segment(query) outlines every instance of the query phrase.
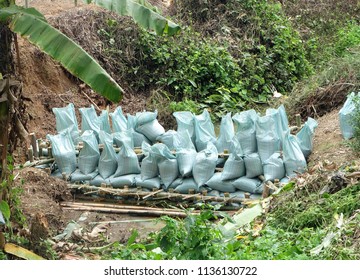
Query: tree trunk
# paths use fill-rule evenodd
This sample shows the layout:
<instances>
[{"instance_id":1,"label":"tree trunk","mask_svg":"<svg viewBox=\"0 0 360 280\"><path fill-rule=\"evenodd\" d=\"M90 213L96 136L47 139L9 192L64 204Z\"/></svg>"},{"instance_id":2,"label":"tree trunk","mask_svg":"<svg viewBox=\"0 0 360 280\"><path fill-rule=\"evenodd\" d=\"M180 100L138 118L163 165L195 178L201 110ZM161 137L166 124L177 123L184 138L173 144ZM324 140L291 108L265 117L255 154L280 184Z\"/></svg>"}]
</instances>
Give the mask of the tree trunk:
<instances>
[{"instance_id":1,"label":"tree trunk","mask_svg":"<svg viewBox=\"0 0 360 280\"><path fill-rule=\"evenodd\" d=\"M8 174L7 165L8 141L9 131L10 107L9 100L9 82L8 78L14 73L14 67L12 54L11 49L13 34L8 27L6 23L0 23L0 80L0 101L0 182L7 178ZM7 189L0 189L0 202L2 199L7 200ZM2 1L0 8L2 8L10 5L10 1Z\"/></svg>"}]
</instances>

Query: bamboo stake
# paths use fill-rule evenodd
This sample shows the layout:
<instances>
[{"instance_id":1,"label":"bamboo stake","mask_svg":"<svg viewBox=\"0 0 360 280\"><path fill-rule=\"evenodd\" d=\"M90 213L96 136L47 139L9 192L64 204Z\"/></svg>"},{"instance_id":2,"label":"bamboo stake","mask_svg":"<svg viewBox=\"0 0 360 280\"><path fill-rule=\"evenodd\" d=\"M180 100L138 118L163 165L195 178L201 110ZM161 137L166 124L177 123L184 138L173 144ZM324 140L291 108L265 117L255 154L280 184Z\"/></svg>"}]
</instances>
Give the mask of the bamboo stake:
<instances>
[{"instance_id":1,"label":"bamboo stake","mask_svg":"<svg viewBox=\"0 0 360 280\"><path fill-rule=\"evenodd\" d=\"M262 198L266 198L268 197L270 193L270 189L267 183L265 183L262 195Z\"/></svg>"},{"instance_id":2,"label":"bamboo stake","mask_svg":"<svg viewBox=\"0 0 360 280\"><path fill-rule=\"evenodd\" d=\"M301 118L300 114L296 114L295 116L296 120L296 125L299 129L301 126Z\"/></svg>"},{"instance_id":3,"label":"bamboo stake","mask_svg":"<svg viewBox=\"0 0 360 280\"><path fill-rule=\"evenodd\" d=\"M33 150L31 146L29 149L28 147L28 157L30 162L34 162L34 159Z\"/></svg>"},{"instance_id":4,"label":"bamboo stake","mask_svg":"<svg viewBox=\"0 0 360 280\"><path fill-rule=\"evenodd\" d=\"M155 195L163 191L164 190L160 189L143 197L143 200L145 200L150 197Z\"/></svg>"},{"instance_id":5,"label":"bamboo stake","mask_svg":"<svg viewBox=\"0 0 360 280\"><path fill-rule=\"evenodd\" d=\"M30 139L31 147L32 145L33 153L34 157L38 157L39 155L37 147L37 142L36 138L35 133L30 133L29 135Z\"/></svg>"},{"instance_id":6,"label":"bamboo stake","mask_svg":"<svg viewBox=\"0 0 360 280\"><path fill-rule=\"evenodd\" d=\"M31 159L30 162L32 163L26 163L25 162L24 167L32 167L45 164L52 163L54 162L54 158L49 158L51 159L47 159L39 160L31 162ZM28 151L31 149L33 148L29 148Z\"/></svg>"},{"instance_id":7,"label":"bamboo stake","mask_svg":"<svg viewBox=\"0 0 360 280\"><path fill-rule=\"evenodd\" d=\"M115 208L112 206L103 207L85 206L79 206L73 205L75 206L67 206L63 209L68 209L86 211L106 212L109 213L129 214L148 215L152 215L159 216L163 215L181 217L185 218L187 215L186 213L172 210L168 211L169 209L162 210L157 210L153 208L151 210L137 209L119 208ZM195 213L193 214L197 214L199 213Z\"/></svg>"},{"instance_id":8,"label":"bamboo stake","mask_svg":"<svg viewBox=\"0 0 360 280\"><path fill-rule=\"evenodd\" d=\"M149 195L149 192L137 191L136 187L127 191L120 189L115 189L104 188L86 185L81 185L81 188L79 185L69 184L69 189L77 190L94 191L98 193L105 193L114 195L119 196L132 196L136 198L141 198L145 196ZM182 199L187 197L188 195L176 193L166 192L163 191L156 194L156 199L160 198L163 199ZM227 200L222 197L208 196L203 196L200 194L193 194L198 199L203 201L210 200L208 201L223 202ZM233 197L228 200L236 203L241 203L245 202L250 199L239 198L237 197ZM248 196L250 197L250 193Z\"/></svg>"},{"instance_id":9,"label":"bamboo stake","mask_svg":"<svg viewBox=\"0 0 360 280\"><path fill-rule=\"evenodd\" d=\"M112 224L129 223L138 223L153 222L157 220L158 219L142 219L140 220L127 220L113 221L109 221L93 222L88 223L92 225L101 224Z\"/></svg>"}]
</instances>

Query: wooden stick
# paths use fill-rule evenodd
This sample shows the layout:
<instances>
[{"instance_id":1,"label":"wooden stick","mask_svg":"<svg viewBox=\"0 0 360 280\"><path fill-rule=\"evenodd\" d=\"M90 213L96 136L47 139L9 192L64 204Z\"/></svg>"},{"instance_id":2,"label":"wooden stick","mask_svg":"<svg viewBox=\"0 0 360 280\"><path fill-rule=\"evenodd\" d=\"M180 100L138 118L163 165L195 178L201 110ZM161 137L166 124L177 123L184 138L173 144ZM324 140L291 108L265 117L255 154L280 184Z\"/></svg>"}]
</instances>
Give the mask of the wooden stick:
<instances>
[{"instance_id":1,"label":"wooden stick","mask_svg":"<svg viewBox=\"0 0 360 280\"><path fill-rule=\"evenodd\" d=\"M164 190L160 189L143 197L143 200L145 200L150 197L155 195L163 191Z\"/></svg>"},{"instance_id":2,"label":"wooden stick","mask_svg":"<svg viewBox=\"0 0 360 280\"><path fill-rule=\"evenodd\" d=\"M140 220L128 220L112 221L108 221L92 222L88 223L92 225L99 224L111 224L128 223L136 223L153 222L157 220L158 219L142 219Z\"/></svg>"},{"instance_id":3,"label":"wooden stick","mask_svg":"<svg viewBox=\"0 0 360 280\"><path fill-rule=\"evenodd\" d=\"M270 194L270 189L267 183L265 183L262 195L262 198L267 198Z\"/></svg>"},{"instance_id":4,"label":"wooden stick","mask_svg":"<svg viewBox=\"0 0 360 280\"><path fill-rule=\"evenodd\" d=\"M33 153L34 157L38 157L39 155L37 147L37 142L36 138L35 133L30 133L29 135L30 139L31 147L32 145Z\"/></svg>"},{"instance_id":5,"label":"wooden stick","mask_svg":"<svg viewBox=\"0 0 360 280\"><path fill-rule=\"evenodd\" d=\"M69 189L77 190L94 191L99 195L102 193L105 194L111 194L117 196L128 196L128 197L132 196L136 198L141 198L149 195L149 192L137 191L136 187L127 191L122 189L118 189L114 188L115 189L103 188L94 186L84 185L69 184ZM186 198L188 195L176 193L166 192L162 190L156 194L156 198L166 199L179 199L183 200L184 196ZM208 196L203 196L200 194L195 194L194 197L196 197L200 200L204 201L209 200L209 201L224 202L224 197ZM228 200L235 203L243 203L249 199L240 198L236 197L233 197Z\"/></svg>"},{"instance_id":6,"label":"wooden stick","mask_svg":"<svg viewBox=\"0 0 360 280\"><path fill-rule=\"evenodd\" d=\"M88 100L88 101L94 105L95 109L101 112L101 110L97 105L84 91L80 90L80 91Z\"/></svg>"},{"instance_id":7,"label":"wooden stick","mask_svg":"<svg viewBox=\"0 0 360 280\"><path fill-rule=\"evenodd\" d=\"M29 159L31 163L26 163L25 162L24 167L32 167L45 164L52 163L54 162L54 158L49 158L51 159L46 159L35 161L31 162L31 160ZM32 151L32 148L29 148L28 151L31 149Z\"/></svg>"},{"instance_id":8,"label":"wooden stick","mask_svg":"<svg viewBox=\"0 0 360 280\"><path fill-rule=\"evenodd\" d=\"M34 159L33 150L31 146L29 149L28 147L28 157L30 162L34 162Z\"/></svg>"},{"instance_id":9,"label":"wooden stick","mask_svg":"<svg viewBox=\"0 0 360 280\"><path fill-rule=\"evenodd\" d=\"M295 116L296 120L296 125L299 129L301 126L301 118L300 114L296 114Z\"/></svg>"},{"instance_id":10,"label":"wooden stick","mask_svg":"<svg viewBox=\"0 0 360 280\"><path fill-rule=\"evenodd\" d=\"M37 141L38 151L39 149L38 154L39 158L42 157L43 154L42 149L42 141L43 140L39 139Z\"/></svg>"}]
</instances>

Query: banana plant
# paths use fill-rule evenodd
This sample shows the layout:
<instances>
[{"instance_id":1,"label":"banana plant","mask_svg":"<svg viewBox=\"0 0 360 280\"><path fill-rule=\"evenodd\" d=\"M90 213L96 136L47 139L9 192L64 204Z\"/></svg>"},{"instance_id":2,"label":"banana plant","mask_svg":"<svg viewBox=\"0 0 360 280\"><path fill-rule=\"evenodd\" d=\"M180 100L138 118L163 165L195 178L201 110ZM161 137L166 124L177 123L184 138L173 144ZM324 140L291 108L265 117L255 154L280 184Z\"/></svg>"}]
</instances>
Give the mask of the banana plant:
<instances>
[{"instance_id":1,"label":"banana plant","mask_svg":"<svg viewBox=\"0 0 360 280\"><path fill-rule=\"evenodd\" d=\"M0 0L0 8L7 2L12 5L0 9L0 23L6 22L12 31L20 35L28 40L61 64L64 68L87 84L95 91L111 101L116 102L120 101L124 91L97 62L78 45L72 40L50 25L42 14L33 8L23 8L14 4L14 1ZM180 27L174 23L168 20L147 6L143 0L132 1L128 0L83 0L88 4L93 3L115 12L121 15L126 15L132 17L139 25L160 35L164 34L173 35L179 32Z\"/></svg>"}]
</instances>

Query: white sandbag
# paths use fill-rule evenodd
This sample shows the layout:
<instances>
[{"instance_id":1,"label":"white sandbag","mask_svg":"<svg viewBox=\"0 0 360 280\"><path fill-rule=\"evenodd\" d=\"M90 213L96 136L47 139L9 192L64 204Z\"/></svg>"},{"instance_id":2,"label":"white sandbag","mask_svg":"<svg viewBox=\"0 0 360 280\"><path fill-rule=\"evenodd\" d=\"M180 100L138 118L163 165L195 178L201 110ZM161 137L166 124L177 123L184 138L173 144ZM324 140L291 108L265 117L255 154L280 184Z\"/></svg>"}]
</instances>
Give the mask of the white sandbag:
<instances>
[{"instance_id":1,"label":"white sandbag","mask_svg":"<svg viewBox=\"0 0 360 280\"><path fill-rule=\"evenodd\" d=\"M124 145L126 145L134 149L133 132L132 134L131 130L124 130L120 132L116 132L112 134L114 142L113 142L116 146L121 147Z\"/></svg>"},{"instance_id":2,"label":"white sandbag","mask_svg":"<svg viewBox=\"0 0 360 280\"><path fill-rule=\"evenodd\" d=\"M223 153L225 149L229 150L233 139L235 134L233 122L231 117L231 113L228 113L226 116L222 117L220 127L220 131L219 136L216 142L216 146L218 151L218 153Z\"/></svg>"},{"instance_id":3,"label":"white sandbag","mask_svg":"<svg viewBox=\"0 0 360 280\"><path fill-rule=\"evenodd\" d=\"M266 161L270 156L276 152L280 152L280 141L279 137L277 133L275 120L272 115L267 115L257 119L256 124L256 134L258 153L260 157L262 162Z\"/></svg>"},{"instance_id":4,"label":"white sandbag","mask_svg":"<svg viewBox=\"0 0 360 280\"><path fill-rule=\"evenodd\" d=\"M89 185L100 187L102 183L103 184L110 185L110 183L109 178L104 179L101 175L97 175L96 177L89 182Z\"/></svg>"},{"instance_id":5,"label":"white sandbag","mask_svg":"<svg viewBox=\"0 0 360 280\"><path fill-rule=\"evenodd\" d=\"M307 166L305 158L297 141L295 136L291 135L288 131L285 135L283 143L283 158L287 177L288 176L295 176L297 172L302 173L306 170Z\"/></svg>"},{"instance_id":6,"label":"white sandbag","mask_svg":"<svg viewBox=\"0 0 360 280\"><path fill-rule=\"evenodd\" d=\"M269 107L266 111L266 115L272 117L275 123L276 131L279 138L281 147L282 147L282 140L285 134L289 129L288 125L288 121L285 109L283 105L281 105L278 109L270 108Z\"/></svg>"},{"instance_id":7,"label":"white sandbag","mask_svg":"<svg viewBox=\"0 0 360 280\"><path fill-rule=\"evenodd\" d=\"M97 138L99 137L100 126L100 122L94 107L92 104L91 107L87 108L80 108L79 110L82 118L81 119L81 128L82 132L86 131L87 130L92 130Z\"/></svg>"},{"instance_id":8,"label":"white sandbag","mask_svg":"<svg viewBox=\"0 0 360 280\"><path fill-rule=\"evenodd\" d=\"M76 117L74 105L71 102L68 106L60 108L53 108L52 110L55 115L56 121L56 129L58 133L67 129L71 129L70 130L71 137L73 144L77 144L79 140L79 132L77 119Z\"/></svg>"},{"instance_id":9,"label":"white sandbag","mask_svg":"<svg viewBox=\"0 0 360 280\"><path fill-rule=\"evenodd\" d=\"M195 131L195 123L194 118L195 118L194 114L188 111L182 111L180 112L174 112L173 115L175 117L177 124L177 132L182 132L186 131L188 132L193 143L195 143L195 136L196 138Z\"/></svg>"},{"instance_id":10,"label":"white sandbag","mask_svg":"<svg viewBox=\"0 0 360 280\"><path fill-rule=\"evenodd\" d=\"M130 187L134 185L135 183L135 178L136 174L127 174L129 175L125 175L117 177L112 176L108 178L111 186L115 188L121 188L126 186Z\"/></svg>"},{"instance_id":11,"label":"white sandbag","mask_svg":"<svg viewBox=\"0 0 360 280\"><path fill-rule=\"evenodd\" d=\"M245 155L244 158L246 173L246 177L249 178L254 178L258 176L263 174L263 170L262 163L260 157L258 153L253 153L249 155Z\"/></svg>"},{"instance_id":12,"label":"white sandbag","mask_svg":"<svg viewBox=\"0 0 360 280\"><path fill-rule=\"evenodd\" d=\"M136 122L136 116L133 116L129 114L127 114L127 130L130 130L132 134L132 138L134 143L134 147L141 147L142 143L144 142L148 144L151 144L150 140L146 138L146 136L136 131L135 132Z\"/></svg>"},{"instance_id":13,"label":"white sandbag","mask_svg":"<svg viewBox=\"0 0 360 280\"><path fill-rule=\"evenodd\" d=\"M313 147L313 138L315 131L315 130L318 125L318 124L313 118L309 117L307 121L305 123L303 127L296 135L297 140L305 158L306 158L311 154Z\"/></svg>"},{"instance_id":14,"label":"white sandbag","mask_svg":"<svg viewBox=\"0 0 360 280\"><path fill-rule=\"evenodd\" d=\"M352 138L354 134L354 130L352 122L353 117L356 109L354 99L355 97L359 98L360 96L360 91L357 95L353 92L348 95L348 96L343 106L340 110L339 113L340 129L343 136L345 140Z\"/></svg>"},{"instance_id":15,"label":"white sandbag","mask_svg":"<svg viewBox=\"0 0 360 280\"><path fill-rule=\"evenodd\" d=\"M262 193L263 189L262 183L261 180L257 179L252 179L245 177L241 177L233 182L233 186L237 189L245 192L254 193Z\"/></svg>"},{"instance_id":16,"label":"white sandbag","mask_svg":"<svg viewBox=\"0 0 360 280\"><path fill-rule=\"evenodd\" d=\"M111 118L112 122L112 127L114 132L120 132L126 130L127 130L127 120L122 111L122 109L119 105L115 110L114 112L109 114Z\"/></svg>"},{"instance_id":17,"label":"white sandbag","mask_svg":"<svg viewBox=\"0 0 360 280\"><path fill-rule=\"evenodd\" d=\"M165 144L159 143L152 146L152 151L154 155L156 155L157 159L159 172L162 182L166 188L170 186L173 181L178 177L179 173L178 163L175 155L173 155L169 149Z\"/></svg>"},{"instance_id":18,"label":"white sandbag","mask_svg":"<svg viewBox=\"0 0 360 280\"><path fill-rule=\"evenodd\" d=\"M107 110L102 110L102 111L98 119L99 119L100 126L100 130L102 130L110 134L112 133L110 124L109 119L109 115Z\"/></svg>"},{"instance_id":19,"label":"white sandbag","mask_svg":"<svg viewBox=\"0 0 360 280\"><path fill-rule=\"evenodd\" d=\"M189 149L182 149L177 152L177 158L179 170L179 174L180 173L182 177L190 177L192 174L192 172L194 165L197 153L195 150Z\"/></svg>"},{"instance_id":20,"label":"white sandbag","mask_svg":"<svg viewBox=\"0 0 360 280\"><path fill-rule=\"evenodd\" d=\"M86 174L85 174L80 171L80 169L76 169L70 176L69 180L73 183L78 182L84 182L93 180L99 173L98 174L97 168L94 172Z\"/></svg>"},{"instance_id":21,"label":"white sandbag","mask_svg":"<svg viewBox=\"0 0 360 280\"><path fill-rule=\"evenodd\" d=\"M171 188L174 189L183 183L183 178L179 177L180 178L175 179L168 188L164 187L164 190L167 190Z\"/></svg>"},{"instance_id":22,"label":"white sandbag","mask_svg":"<svg viewBox=\"0 0 360 280\"><path fill-rule=\"evenodd\" d=\"M135 183L137 187L140 187L145 188L151 190L156 189L154 188L159 189L161 184L160 179L159 177L156 177L149 179L144 180L140 177L142 176L136 176L135 179Z\"/></svg>"},{"instance_id":23,"label":"white sandbag","mask_svg":"<svg viewBox=\"0 0 360 280\"><path fill-rule=\"evenodd\" d=\"M176 150L177 147L179 143L177 131L172 130L168 130L163 134L157 137L156 140L164 144L171 150Z\"/></svg>"},{"instance_id":24,"label":"white sandbag","mask_svg":"<svg viewBox=\"0 0 360 280\"><path fill-rule=\"evenodd\" d=\"M114 177L118 177L123 175L132 174L139 174L141 171L139 164L138 158L136 154L132 148L126 144L124 144L120 149L120 150L117 156L117 169L115 172Z\"/></svg>"},{"instance_id":25,"label":"white sandbag","mask_svg":"<svg viewBox=\"0 0 360 280\"><path fill-rule=\"evenodd\" d=\"M145 156L141 162L141 178L144 180L153 178L158 176L159 174L157 157L156 155L152 153L152 146L144 142L142 144L142 150L145 155Z\"/></svg>"},{"instance_id":26,"label":"white sandbag","mask_svg":"<svg viewBox=\"0 0 360 280\"><path fill-rule=\"evenodd\" d=\"M198 152L203 150L207 148L207 143L212 142L210 143L216 144L216 138L214 128L214 126L211 120L209 112L205 109L204 109L203 113L199 115L196 115L194 120L195 122L195 129L196 141L195 139L196 148Z\"/></svg>"},{"instance_id":27,"label":"white sandbag","mask_svg":"<svg viewBox=\"0 0 360 280\"><path fill-rule=\"evenodd\" d=\"M272 182L276 179L282 179L285 175L285 167L280 153L274 153L272 156L263 163L264 175L266 181L272 181Z\"/></svg>"},{"instance_id":28,"label":"white sandbag","mask_svg":"<svg viewBox=\"0 0 360 280\"><path fill-rule=\"evenodd\" d=\"M200 189L198 186L198 185L194 180L193 178L184 178L182 184L178 185L175 189L176 192L184 194L188 194L190 189L192 189L196 192L194 193L198 193Z\"/></svg>"},{"instance_id":29,"label":"white sandbag","mask_svg":"<svg viewBox=\"0 0 360 280\"><path fill-rule=\"evenodd\" d=\"M78 166L80 170L83 174L88 174L94 172L98 165L100 156L99 148L97 139L93 130L87 130L82 133L80 139L83 143L83 148L80 150L78 158Z\"/></svg>"},{"instance_id":30,"label":"white sandbag","mask_svg":"<svg viewBox=\"0 0 360 280\"><path fill-rule=\"evenodd\" d=\"M117 158L116 153L113 147L113 140L112 135L100 130L99 135L100 143L103 143L104 145L103 151L101 153L98 166L99 173L105 180L109 177L114 174L117 168Z\"/></svg>"},{"instance_id":31,"label":"white sandbag","mask_svg":"<svg viewBox=\"0 0 360 280\"><path fill-rule=\"evenodd\" d=\"M246 174L245 165L243 158L237 158L232 154L230 154L224 165L223 171L222 174L222 180L226 180L235 179L243 176Z\"/></svg>"},{"instance_id":32,"label":"white sandbag","mask_svg":"<svg viewBox=\"0 0 360 280\"><path fill-rule=\"evenodd\" d=\"M217 150L215 146L211 141L207 145L206 149L203 150L197 153L195 160L195 162L193 168L193 175L194 179L198 186L199 187L205 184L213 175L215 171L217 158L218 158L218 154Z\"/></svg>"},{"instance_id":33,"label":"white sandbag","mask_svg":"<svg viewBox=\"0 0 360 280\"><path fill-rule=\"evenodd\" d=\"M165 131L164 127L160 124L156 118L157 118L157 111L153 112L142 112L137 114L136 128L134 129L138 132L141 133L147 137L152 143L156 142L156 138L165 133Z\"/></svg>"},{"instance_id":34,"label":"white sandbag","mask_svg":"<svg viewBox=\"0 0 360 280\"><path fill-rule=\"evenodd\" d=\"M196 150L195 146L193 143L189 133L187 132L189 131L180 131L182 132L177 132L177 137L175 138L176 150L178 151L182 149L189 149Z\"/></svg>"},{"instance_id":35,"label":"white sandbag","mask_svg":"<svg viewBox=\"0 0 360 280\"><path fill-rule=\"evenodd\" d=\"M218 172L214 174L206 183L207 186L214 190L217 190L223 192L235 192L236 189L235 188L232 183L233 183L233 180L222 180L222 173L220 172Z\"/></svg>"},{"instance_id":36,"label":"white sandbag","mask_svg":"<svg viewBox=\"0 0 360 280\"><path fill-rule=\"evenodd\" d=\"M76 167L76 153L74 145L69 130L65 130L54 136L48 134L47 137L51 142L52 148L53 157L55 158L55 162L57 165L61 173L65 173L69 175L75 171Z\"/></svg>"},{"instance_id":37,"label":"white sandbag","mask_svg":"<svg viewBox=\"0 0 360 280\"><path fill-rule=\"evenodd\" d=\"M258 115L254 109L235 114L233 117L233 119L237 127L235 135L239 142L245 155L253 153L257 151L256 132L255 127L255 123L258 117Z\"/></svg>"}]
</instances>

